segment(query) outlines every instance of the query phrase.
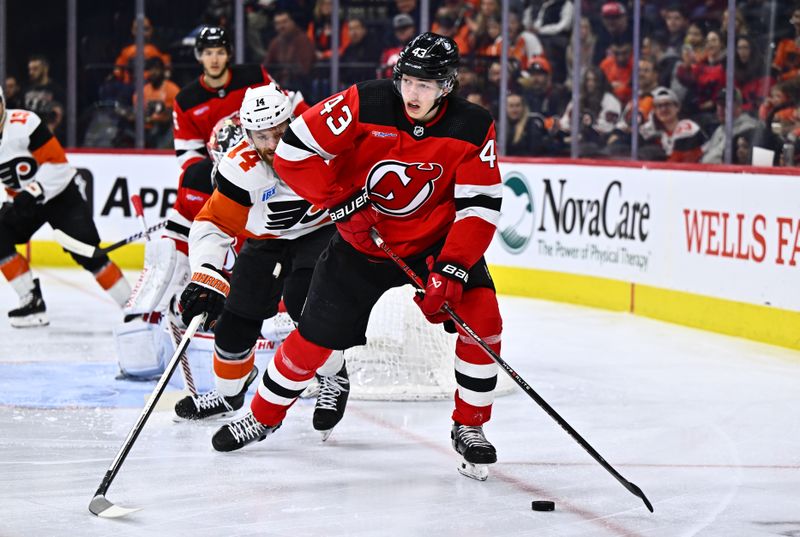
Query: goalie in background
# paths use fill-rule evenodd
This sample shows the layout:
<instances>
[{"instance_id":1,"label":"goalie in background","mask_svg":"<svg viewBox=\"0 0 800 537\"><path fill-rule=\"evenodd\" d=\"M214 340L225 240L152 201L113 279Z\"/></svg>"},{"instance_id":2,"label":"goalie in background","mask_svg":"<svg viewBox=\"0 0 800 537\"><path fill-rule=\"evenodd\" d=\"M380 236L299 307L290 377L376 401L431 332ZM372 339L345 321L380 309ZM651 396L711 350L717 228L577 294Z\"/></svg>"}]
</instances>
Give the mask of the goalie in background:
<instances>
[{"instance_id":1,"label":"goalie in background","mask_svg":"<svg viewBox=\"0 0 800 537\"><path fill-rule=\"evenodd\" d=\"M257 377L254 348L263 320L276 315L281 296L292 319L299 319L317 260L335 232L327 212L300 197L276 175L272 167L276 147L293 117L294 106L289 95L273 84L247 90L240 111L240 122L246 136L219 161L214 174L216 189L195 219L189 234L189 259L194 274L179 300L185 324L197 315L207 313L206 327L215 331L214 364L216 389L196 397L188 396L175 405L175 414L185 419L202 419L229 415L243 406L246 389ZM342 353L336 353L319 369L320 390L312 424L326 439L343 414L349 391L349 381ZM226 252L239 234L248 237L235 262L230 281L222 268ZM270 363L258 392L266 390L265 385L274 374Z\"/></svg>"},{"instance_id":2,"label":"goalie in background","mask_svg":"<svg viewBox=\"0 0 800 537\"><path fill-rule=\"evenodd\" d=\"M15 245L24 244L46 223L81 241L94 246L99 244L100 238L93 219L92 211L75 180L77 172L68 162L62 146L37 114L28 110L6 109L4 95L0 87L0 178L11 201L3 203L0 209L0 270L19 296L20 306L8 312L9 322L15 328L49 325L46 308L38 278L34 278L27 260L16 251ZM130 293L130 287L118 266L107 257L89 258L69 253L77 263L92 273L99 285L122 307Z\"/></svg>"}]
</instances>

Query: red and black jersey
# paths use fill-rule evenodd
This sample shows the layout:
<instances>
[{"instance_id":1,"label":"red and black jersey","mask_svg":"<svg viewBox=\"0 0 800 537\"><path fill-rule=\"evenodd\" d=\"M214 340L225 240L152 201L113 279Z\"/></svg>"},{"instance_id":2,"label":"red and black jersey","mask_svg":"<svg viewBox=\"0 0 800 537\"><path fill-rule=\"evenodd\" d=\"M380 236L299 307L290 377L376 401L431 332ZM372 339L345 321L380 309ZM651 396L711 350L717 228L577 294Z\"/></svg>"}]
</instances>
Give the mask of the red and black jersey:
<instances>
[{"instance_id":1,"label":"red and black jersey","mask_svg":"<svg viewBox=\"0 0 800 537\"><path fill-rule=\"evenodd\" d=\"M493 236L501 205L502 188L496 155L495 128L492 118L485 109L457 97L446 97L436 117L424 124L416 122L406 115L401 98L394 92L391 80L376 80L357 84L312 107L291 123L276 151L274 166L280 177L300 195L314 204L331 208L365 187L374 207L384 215L378 227L384 238L400 256L416 255L446 236L440 259L470 267L482 257Z\"/></svg>"},{"instance_id":2,"label":"red and black jersey","mask_svg":"<svg viewBox=\"0 0 800 537\"><path fill-rule=\"evenodd\" d=\"M247 88L262 86L273 81L264 67L259 65L235 65L230 67L231 76L227 84L219 88L211 88L203 82L203 75L180 90L175 99L173 115L173 122L175 149L180 166L185 169L194 162L207 156L205 145L211 134L214 126L219 120L238 112Z\"/></svg>"}]
</instances>

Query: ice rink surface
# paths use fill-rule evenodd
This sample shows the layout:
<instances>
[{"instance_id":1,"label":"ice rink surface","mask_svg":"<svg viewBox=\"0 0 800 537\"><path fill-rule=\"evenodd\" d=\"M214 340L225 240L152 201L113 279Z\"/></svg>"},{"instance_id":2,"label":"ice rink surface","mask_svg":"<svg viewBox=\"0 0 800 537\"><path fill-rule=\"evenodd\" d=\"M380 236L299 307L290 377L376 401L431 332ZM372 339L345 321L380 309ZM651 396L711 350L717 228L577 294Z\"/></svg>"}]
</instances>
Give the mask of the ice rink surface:
<instances>
[{"instance_id":1,"label":"ice rink surface","mask_svg":"<svg viewBox=\"0 0 800 537\"><path fill-rule=\"evenodd\" d=\"M145 508L123 520L97 519L86 510L90 499L141 410L154 384L117 381L111 329L122 315L83 270L38 270L51 322L47 328L16 330L0 321L0 537L93 536L401 536L474 537L482 536L691 537L800 536L800 353L622 314L527 299L500 297L505 326L503 357L621 474L642 488L656 508L653 515L588 455L521 390L497 400L485 434L497 447L499 460L484 483L465 478L456 472L457 458L449 444L451 402L402 403L351 401L344 419L324 445L311 427L312 401L299 401L276 434L239 452L223 455L212 450L209 439L221 422L197 424L173 423L168 410L154 412L106 496L119 505ZM0 303L5 311L18 303L9 285L0 287ZM533 512L530 501L550 499L556 502L555 512Z\"/></svg>"}]
</instances>

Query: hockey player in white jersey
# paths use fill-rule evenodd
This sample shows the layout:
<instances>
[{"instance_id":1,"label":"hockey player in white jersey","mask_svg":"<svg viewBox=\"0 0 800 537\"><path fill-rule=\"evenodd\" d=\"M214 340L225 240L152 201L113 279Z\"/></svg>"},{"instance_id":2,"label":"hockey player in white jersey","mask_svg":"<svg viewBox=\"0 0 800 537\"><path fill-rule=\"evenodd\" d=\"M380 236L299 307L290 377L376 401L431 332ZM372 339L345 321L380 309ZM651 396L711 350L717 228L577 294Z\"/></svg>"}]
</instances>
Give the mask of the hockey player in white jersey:
<instances>
[{"instance_id":1,"label":"hockey player in white jersey","mask_svg":"<svg viewBox=\"0 0 800 537\"><path fill-rule=\"evenodd\" d=\"M207 313L206 328L215 328L214 370L217 390L195 397L188 396L176 404L175 414L186 419L199 419L228 415L242 407L247 388L257 377L253 349L263 320L275 315L282 295L288 312L295 319L299 319L315 264L334 231L326 211L302 199L277 176L271 166L275 150L292 117L291 102L287 94L272 84L247 90L240 111L240 123L247 135L220 160L214 175L216 189L192 224L189 236L189 259L193 274L180 299L184 323L200 313ZM312 425L326 437L342 417L349 390L349 382L342 354L337 352L319 371L320 391ZM222 269L224 258L235 237L242 234L249 237L238 256L229 282ZM270 379L269 369L264 375L259 392Z\"/></svg>"},{"instance_id":2,"label":"hockey player in white jersey","mask_svg":"<svg viewBox=\"0 0 800 537\"><path fill-rule=\"evenodd\" d=\"M91 208L82 194L76 180L77 172L68 162L63 148L38 115L28 110L6 109L3 92L0 87L0 178L11 201L3 203L0 209L0 270L20 297L20 306L8 312L9 321L12 327L30 327L48 325L46 308L38 279L33 277L27 260L16 251L15 245L27 243L38 229L46 223L81 241L94 246L99 245L100 239L94 223ZM130 287L118 267L106 256L89 258L70 253L74 260L85 269L91 272L98 283L121 307L130 293Z\"/></svg>"}]
</instances>

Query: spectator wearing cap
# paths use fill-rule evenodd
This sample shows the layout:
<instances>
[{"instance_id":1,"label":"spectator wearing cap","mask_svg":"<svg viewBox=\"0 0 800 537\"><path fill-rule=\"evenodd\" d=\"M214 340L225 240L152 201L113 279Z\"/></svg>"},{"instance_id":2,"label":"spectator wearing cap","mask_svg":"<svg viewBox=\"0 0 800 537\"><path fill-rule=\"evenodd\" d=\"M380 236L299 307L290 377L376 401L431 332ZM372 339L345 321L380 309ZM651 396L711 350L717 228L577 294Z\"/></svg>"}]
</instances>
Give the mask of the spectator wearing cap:
<instances>
[{"instance_id":1,"label":"spectator wearing cap","mask_svg":"<svg viewBox=\"0 0 800 537\"><path fill-rule=\"evenodd\" d=\"M420 14L420 6L418 0L394 0L394 3L389 5L389 11L388 15L392 18L399 14L406 14L412 17L416 28L419 26Z\"/></svg>"},{"instance_id":2,"label":"spectator wearing cap","mask_svg":"<svg viewBox=\"0 0 800 537\"><path fill-rule=\"evenodd\" d=\"M541 5L533 18L532 28L541 41L547 57L554 59L565 57L566 48L570 40L574 6L572 0L545 0ZM553 65L552 74L554 80L559 82L563 81L566 75L566 64L562 60Z\"/></svg>"},{"instance_id":3,"label":"spectator wearing cap","mask_svg":"<svg viewBox=\"0 0 800 537\"><path fill-rule=\"evenodd\" d=\"M631 82L633 70L633 59L631 43L623 40L619 40L612 43L610 49L610 55L605 58L600 64L600 68L607 78L616 97L624 104L631 100L632 90Z\"/></svg>"},{"instance_id":4,"label":"spectator wearing cap","mask_svg":"<svg viewBox=\"0 0 800 537\"><path fill-rule=\"evenodd\" d=\"M332 0L317 0L312 12L312 17L307 29L307 35L310 41L314 44L316 57L319 61L330 58L332 54L331 43L331 39ZM347 21L342 21L339 35L340 41L339 52L340 56L349 43L349 33Z\"/></svg>"},{"instance_id":5,"label":"spectator wearing cap","mask_svg":"<svg viewBox=\"0 0 800 537\"><path fill-rule=\"evenodd\" d=\"M597 45L595 49L595 55L593 59L594 64L600 64L611 52L610 48L615 43L632 43L632 30L630 26L628 13L625 7L622 3L615 1L604 2L601 8L601 24L597 31Z\"/></svg>"},{"instance_id":6,"label":"spectator wearing cap","mask_svg":"<svg viewBox=\"0 0 800 537\"><path fill-rule=\"evenodd\" d=\"M724 119L725 121L725 101L726 93L724 88L716 100L716 110L720 125L715 129L707 143L702 148L703 154L700 162L712 164L722 163L726 144ZM759 124L755 118L743 112L742 108L743 100L741 92L737 88L734 92L733 107L733 116L734 120L732 133L734 137L747 131L756 129Z\"/></svg>"},{"instance_id":7,"label":"spectator wearing cap","mask_svg":"<svg viewBox=\"0 0 800 537\"><path fill-rule=\"evenodd\" d=\"M402 13L393 17L392 24L395 42L390 46L384 49L381 55L380 64L384 78L391 78L394 65L397 63L400 53L405 46L416 34L416 29L413 18L409 14Z\"/></svg>"},{"instance_id":8,"label":"spectator wearing cap","mask_svg":"<svg viewBox=\"0 0 800 537\"><path fill-rule=\"evenodd\" d=\"M702 156L702 148L705 138L699 125L690 119L680 119L679 115L680 105L677 95L670 88L658 87L653 93L654 110L649 119L640 129L640 135L643 140L640 156L643 160L666 160L671 162L698 163Z\"/></svg>"},{"instance_id":9,"label":"spectator wearing cap","mask_svg":"<svg viewBox=\"0 0 800 537\"><path fill-rule=\"evenodd\" d=\"M284 89L297 90L310 95L310 75L316 56L314 45L305 33L298 28L290 12L286 10L277 10L273 18L276 34L268 45L264 61L273 77Z\"/></svg>"},{"instance_id":10,"label":"spectator wearing cap","mask_svg":"<svg viewBox=\"0 0 800 537\"><path fill-rule=\"evenodd\" d=\"M518 81L522 89L522 94L528 106L530 113L539 117L545 123L545 127L549 130L556 126L556 119L561 117L571 96L563 86L552 81L552 69L548 60L542 56L531 58L528 69Z\"/></svg>"}]
</instances>

